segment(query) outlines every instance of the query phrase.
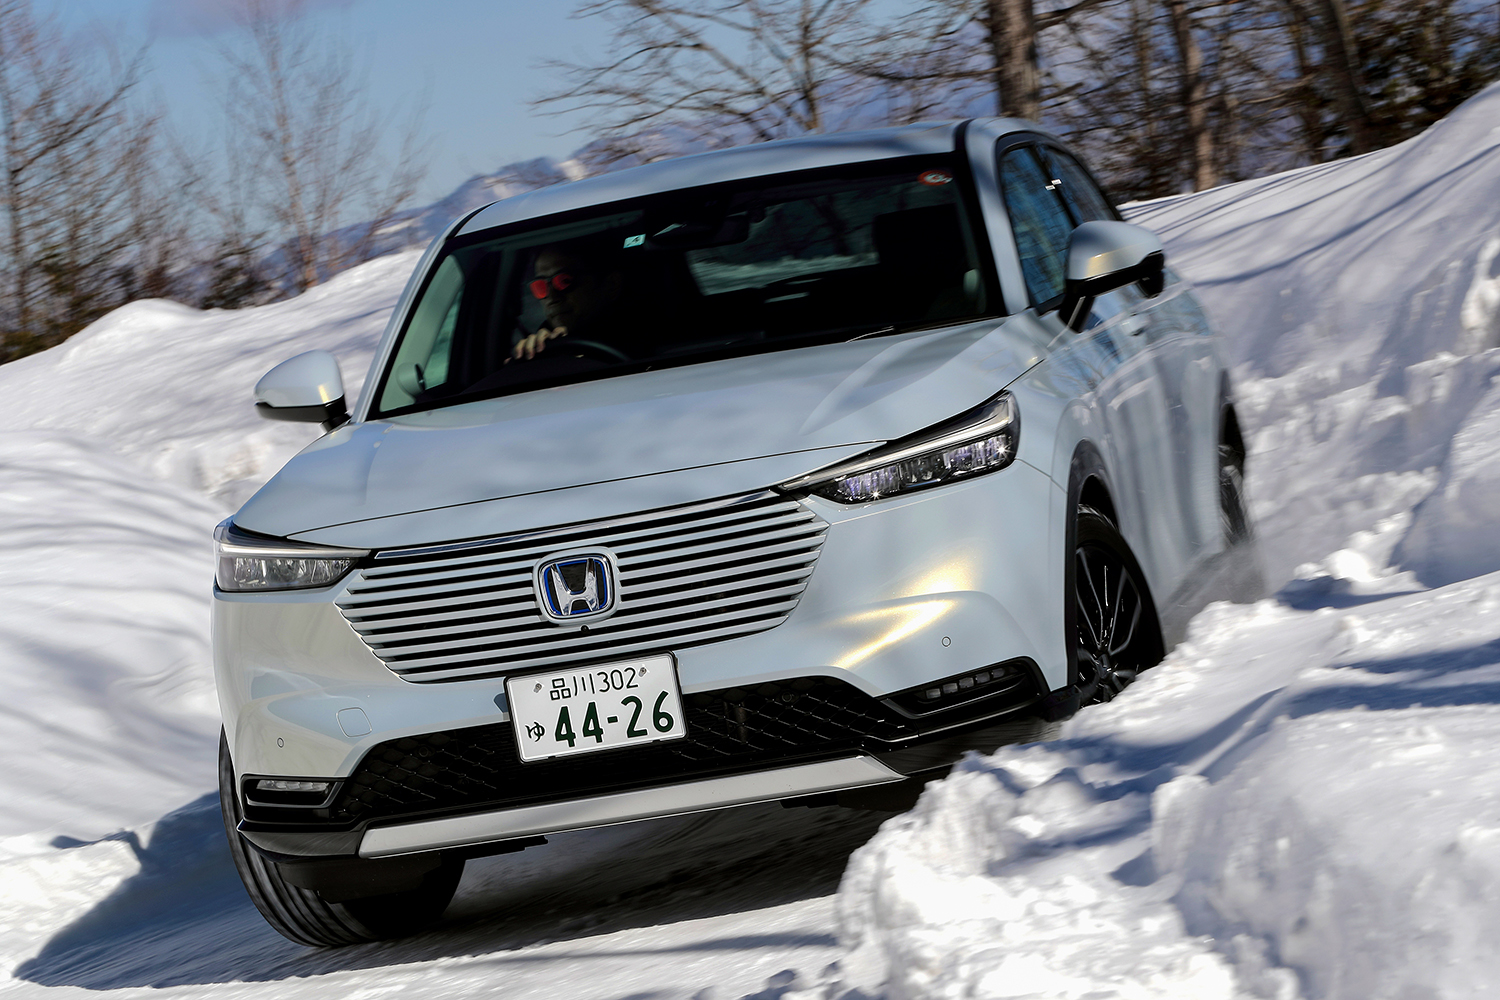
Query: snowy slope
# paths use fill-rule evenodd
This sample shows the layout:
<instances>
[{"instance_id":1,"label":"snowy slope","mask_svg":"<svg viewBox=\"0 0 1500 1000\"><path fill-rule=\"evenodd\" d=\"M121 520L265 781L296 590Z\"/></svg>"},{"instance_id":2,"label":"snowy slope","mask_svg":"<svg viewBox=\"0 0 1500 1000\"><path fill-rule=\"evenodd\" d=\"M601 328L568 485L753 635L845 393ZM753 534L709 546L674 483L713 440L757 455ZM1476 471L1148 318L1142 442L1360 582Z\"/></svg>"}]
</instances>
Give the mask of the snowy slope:
<instances>
[{"instance_id":1,"label":"snowy slope","mask_svg":"<svg viewBox=\"0 0 1500 1000\"><path fill-rule=\"evenodd\" d=\"M361 383L383 325L416 257L406 254L373 262L293 301L244 312L201 312L169 302L139 301L116 311L58 348L0 367L0 639L9 696L0 702L0 745L6 748L0 779L0 852L25 849L58 834L88 840L148 822L212 787L218 721L206 635L212 527L318 432L305 425L270 423L254 414L249 389L268 367L313 345L338 352L351 392Z\"/></svg>"},{"instance_id":2,"label":"snowy slope","mask_svg":"<svg viewBox=\"0 0 1500 1000\"><path fill-rule=\"evenodd\" d=\"M854 855L840 892L844 985L887 997L1184 998L1431 998L1495 996L1500 978L1500 790L1500 478L1500 86L1492 87L1417 140L1361 158L1135 207L1131 216L1166 237L1172 263L1195 279L1235 353L1240 412L1250 436L1250 490L1272 580L1294 578L1277 597L1248 608L1216 604L1193 621L1188 639L1114 703L1082 711L1054 741L973 758Z\"/></svg>"},{"instance_id":3,"label":"snowy slope","mask_svg":"<svg viewBox=\"0 0 1500 1000\"><path fill-rule=\"evenodd\" d=\"M1432 585L1500 568L1500 466L1493 461L1500 404L1492 379L1500 365L1500 256L1500 88L1492 86L1426 133L1401 145L1364 156L1135 207L1130 217L1162 234L1174 265L1191 278L1228 336L1237 369L1241 416L1252 428L1251 496L1266 542L1269 576L1278 581L1357 530L1385 530L1399 564Z\"/></svg>"},{"instance_id":4,"label":"snowy slope","mask_svg":"<svg viewBox=\"0 0 1500 1000\"><path fill-rule=\"evenodd\" d=\"M1500 264L1500 86L1415 141L1370 156L1131 208L1166 238L1171 262L1197 282L1230 345L1251 453L1250 489L1277 598L1249 607L1215 606L1194 621L1188 640L1114 704L1085 710L1053 741L974 759L873 835L879 815L769 808L568 836L543 849L473 865L443 933L335 953L305 952L277 938L254 914L228 867L211 792L217 720L207 659L208 530L316 431L257 419L248 389L270 365L311 346L336 351L353 392L415 256L377 259L291 302L228 314L147 301L121 309L57 349L0 368L0 646L8 683L0 720L0 991L29 998L79 988L192 996L416 993L533 996L783 997L1448 997L1488 995L1500 969L1489 928L1500 918L1500 815L1489 758L1500 718Z\"/></svg>"}]
</instances>

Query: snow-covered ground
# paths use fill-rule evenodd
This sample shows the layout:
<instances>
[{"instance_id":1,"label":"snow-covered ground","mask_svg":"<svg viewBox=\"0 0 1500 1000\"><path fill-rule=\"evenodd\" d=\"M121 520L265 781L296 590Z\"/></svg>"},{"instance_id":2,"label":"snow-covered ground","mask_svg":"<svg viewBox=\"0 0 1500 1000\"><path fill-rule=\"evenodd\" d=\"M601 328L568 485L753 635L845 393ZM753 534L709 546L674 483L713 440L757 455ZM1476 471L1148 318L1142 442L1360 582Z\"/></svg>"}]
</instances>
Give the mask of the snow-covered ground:
<instances>
[{"instance_id":1,"label":"snow-covered ground","mask_svg":"<svg viewBox=\"0 0 1500 1000\"><path fill-rule=\"evenodd\" d=\"M1165 236L1171 262L1196 282L1235 356L1240 411L1250 440L1250 496L1276 596L1253 606L1215 605L1197 618L1186 641L1115 703L1082 711L1055 740L972 758L904 815L765 808L569 835L544 848L472 865L442 932L403 942L318 953L283 942L258 919L229 866L212 792L217 716L207 658L208 530L314 433L254 416L248 388L273 363L315 345L336 351L355 389L414 256L378 259L290 302L231 314L136 302L53 350L0 368L0 658L7 682L0 727L0 991L29 998L92 991L190 996L431 994L622 998L1271 997L1428 998L1493 995L1500 986L1500 790L1489 757L1500 736L1500 125L1500 86L1491 88L1418 140L1361 158L1133 207L1132 216Z\"/></svg>"}]
</instances>

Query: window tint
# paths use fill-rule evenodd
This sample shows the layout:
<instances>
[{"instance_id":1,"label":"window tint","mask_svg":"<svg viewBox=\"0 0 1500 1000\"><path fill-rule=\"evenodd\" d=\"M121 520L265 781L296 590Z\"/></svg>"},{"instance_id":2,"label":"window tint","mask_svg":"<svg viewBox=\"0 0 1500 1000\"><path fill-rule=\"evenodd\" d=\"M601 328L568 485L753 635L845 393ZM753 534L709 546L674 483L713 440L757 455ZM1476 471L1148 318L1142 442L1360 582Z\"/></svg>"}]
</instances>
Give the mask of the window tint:
<instances>
[{"instance_id":1,"label":"window tint","mask_svg":"<svg viewBox=\"0 0 1500 1000\"><path fill-rule=\"evenodd\" d=\"M1108 200L1078 162L1071 156L1058 150L1043 147L1043 154L1049 166L1052 179L1060 183L1065 200L1079 222L1119 219Z\"/></svg>"},{"instance_id":2,"label":"window tint","mask_svg":"<svg viewBox=\"0 0 1500 1000\"><path fill-rule=\"evenodd\" d=\"M420 294L376 394L376 416L486 396L734 355L792 348L985 316L992 300L960 182L949 157L923 157L760 178L671 192L485 232L451 241Z\"/></svg>"},{"instance_id":3,"label":"window tint","mask_svg":"<svg viewBox=\"0 0 1500 1000\"><path fill-rule=\"evenodd\" d=\"M685 258L690 271L703 295L714 295L833 272L871 268L902 253L917 260L941 253L956 259L965 255L964 237L954 211L955 199L952 183L929 186L904 177L897 183L820 185L803 198L770 201L758 207L744 240L717 247L686 251Z\"/></svg>"},{"instance_id":4,"label":"window tint","mask_svg":"<svg viewBox=\"0 0 1500 1000\"><path fill-rule=\"evenodd\" d=\"M1068 240L1074 226L1062 202L1055 192L1052 180L1043 169L1030 146L1014 148L1004 153L1000 161L1001 187L1015 237L1023 273L1033 305L1041 306L1060 296L1064 288L1064 263Z\"/></svg>"}]
</instances>

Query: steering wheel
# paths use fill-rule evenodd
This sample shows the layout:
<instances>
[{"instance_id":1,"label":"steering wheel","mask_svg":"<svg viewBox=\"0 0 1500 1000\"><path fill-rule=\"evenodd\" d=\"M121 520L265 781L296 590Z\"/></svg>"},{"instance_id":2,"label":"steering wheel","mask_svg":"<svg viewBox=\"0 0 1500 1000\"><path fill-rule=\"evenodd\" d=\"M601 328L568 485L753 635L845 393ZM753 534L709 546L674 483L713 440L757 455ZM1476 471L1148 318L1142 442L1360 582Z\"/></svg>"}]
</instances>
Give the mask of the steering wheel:
<instances>
[{"instance_id":1,"label":"steering wheel","mask_svg":"<svg viewBox=\"0 0 1500 1000\"><path fill-rule=\"evenodd\" d=\"M586 356L592 356L615 362L629 362L633 359L615 347L596 341L563 337L548 343L547 347L551 350L573 351Z\"/></svg>"}]
</instances>

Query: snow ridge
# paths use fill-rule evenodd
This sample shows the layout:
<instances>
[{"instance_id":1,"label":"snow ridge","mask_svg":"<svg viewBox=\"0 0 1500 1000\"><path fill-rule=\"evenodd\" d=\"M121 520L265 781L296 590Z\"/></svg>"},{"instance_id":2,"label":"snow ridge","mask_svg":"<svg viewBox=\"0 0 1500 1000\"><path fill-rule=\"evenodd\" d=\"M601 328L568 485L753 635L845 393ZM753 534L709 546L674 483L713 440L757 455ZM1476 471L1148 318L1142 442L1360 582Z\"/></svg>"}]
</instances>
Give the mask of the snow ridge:
<instances>
[{"instance_id":1,"label":"snow ridge","mask_svg":"<svg viewBox=\"0 0 1500 1000\"><path fill-rule=\"evenodd\" d=\"M1081 711L1054 741L972 757L853 856L839 896L846 990L893 999L951 998L1438 998L1491 996L1500 977L1500 948L1486 931L1500 919L1500 794L1494 790L1493 748L1500 729L1500 241L1500 84L1421 136L1388 151L1130 208L1132 218L1163 233L1172 265L1192 277L1234 352L1238 409L1250 439L1249 488L1272 580L1287 581L1276 598L1247 608L1215 604L1193 621L1187 640L1113 703Z\"/></svg>"}]
</instances>

